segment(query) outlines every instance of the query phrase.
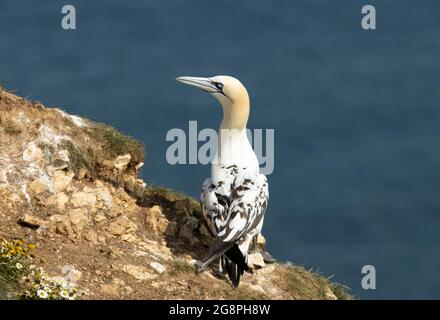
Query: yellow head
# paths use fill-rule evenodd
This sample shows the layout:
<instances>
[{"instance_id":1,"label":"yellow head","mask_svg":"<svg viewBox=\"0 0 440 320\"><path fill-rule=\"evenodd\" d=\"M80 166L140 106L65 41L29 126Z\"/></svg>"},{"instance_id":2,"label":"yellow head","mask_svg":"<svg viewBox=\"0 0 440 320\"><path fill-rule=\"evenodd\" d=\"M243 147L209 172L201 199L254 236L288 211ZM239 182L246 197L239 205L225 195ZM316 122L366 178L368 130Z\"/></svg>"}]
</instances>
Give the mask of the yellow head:
<instances>
[{"instance_id":1,"label":"yellow head","mask_svg":"<svg viewBox=\"0 0 440 320\"><path fill-rule=\"evenodd\" d=\"M189 77L185 76L176 78L176 80L185 84L197 87L209 93L219 101L223 109L223 120L221 126L222 129L237 129L241 130L246 128L249 115L249 97L246 89L242 83L238 79L228 76L215 76L210 78L198 77Z\"/></svg>"}]
</instances>

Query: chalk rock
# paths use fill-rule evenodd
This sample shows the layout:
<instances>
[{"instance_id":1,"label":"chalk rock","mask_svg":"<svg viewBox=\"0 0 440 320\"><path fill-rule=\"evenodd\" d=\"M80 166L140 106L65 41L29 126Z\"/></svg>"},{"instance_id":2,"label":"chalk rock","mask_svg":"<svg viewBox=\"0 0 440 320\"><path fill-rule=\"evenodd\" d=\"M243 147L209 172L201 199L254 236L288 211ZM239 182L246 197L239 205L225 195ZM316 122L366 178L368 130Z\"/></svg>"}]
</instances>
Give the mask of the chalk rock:
<instances>
[{"instance_id":1,"label":"chalk rock","mask_svg":"<svg viewBox=\"0 0 440 320\"><path fill-rule=\"evenodd\" d=\"M265 265L263 257L260 253L252 253L248 255L248 264L253 268L263 268Z\"/></svg>"},{"instance_id":2,"label":"chalk rock","mask_svg":"<svg viewBox=\"0 0 440 320\"><path fill-rule=\"evenodd\" d=\"M169 222L164 215L160 206L156 205L152 207L147 211L145 219L146 219L146 224L156 235L165 232L169 223Z\"/></svg>"},{"instance_id":3,"label":"chalk rock","mask_svg":"<svg viewBox=\"0 0 440 320\"><path fill-rule=\"evenodd\" d=\"M104 214L100 213L99 213L94 217L94 221L98 224L108 219L106 217Z\"/></svg>"},{"instance_id":4,"label":"chalk rock","mask_svg":"<svg viewBox=\"0 0 440 320\"><path fill-rule=\"evenodd\" d=\"M131 221L128 217L124 216L121 216L114 221L108 226L107 231L112 234L116 236L119 236L125 233L132 232L137 230L137 225Z\"/></svg>"},{"instance_id":5,"label":"chalk rock","mask_svg":"<svg viewBox=\"0 0 440 320\"><path fill-rule=\"evenodd\" d=\"M82 275L81 271L77 270L73 265L66 265L62 267L63 278L67 281L72 283L75 284L81 279Z\"/></svg>"},{"instance_id":6,"label":"chalk rock","mask_svg":"<svg viewBox=\"0 0 440 320\"><path fill-rule=\"evenodd\" d=\"M89 224L90 220L88 215L87 214L87 209L81 208L79 209L74 209L70 211L69 216L72 229L75 233L80 234L85 227Z\"/></svg>"},{"instance_id":7,"label":"chalk rock","mask_svg":"<svg viewBox=\"0 0 440 320\"><path fill-rule=\"evenodd\" d=\"M132 158L130 154L127 154L119 156L114 160L113 165L117 170L121 172L125 170L129 164Z\"/></svg>"},{"instance_id":8,"label":"chalk rock","mask_svg":"<svg viewBox=\"0 0 440 320\"><path fill-rule=\"evenodd\" d=\"M98 241L98 237L97 233L93 230L89 230L89 231L85 233L84 238L88 241L89 241L94 244L96 244Z\"/></svg>"},{"instance_id":9,"label":"chalk rock","mask_svg":"<svg viewBox=\"0 0 440 320\"><path fill-rule=\"evenodd\" d=\"M69 201L69 197L63 192L61 192L54 195L53 195L47 199L46 204L47 206L51 206L56 208L61 211L64 210L65 210L66 206Z\"/></svg>"},{"instance_id":10,"label":"chalk rock","mask_svg":"<svg viewBox=\"0 0 440 320\"><path fill-rule=\"evenodd\" d=\"M53 179L53 189L55 193L57 193L65 190L70 184L74 176L74 173L68 172L62 171L64 170L58 170L54 172Z\"/></svg>"},{"instance_id":11,"label":"chalk rock","mask_svg":"<svg viewBox=\"0 0 440 320\"><path fill-rule=\"evenodd\" d=\"M72 232L70 220L68 216L64 215L57 214L52 216L49 219L51 227L51 230L59 234L70 234L74 233Z\"/></svg>"},{"instance_id":12,"label":"chalk rock","mask_svg":"<svg viewBox=\"0 0 440 320\"><path fill-rule=\"evenodd\" d=\"M42 181L38 179L33 181L28 184L28 188L29 192L34 193L32 194L38 195L46 191L47 189L47 185Z\"/></svg>"},{"instance_id":13,"label":"chalk rock","mask_svg":"<svg viewBox=\"0 0 440 320\"><path fill-rule=\"evenodd\" d=\"M72 197L70 202L73 207L77 208L86 207L95 208L96 204L96 196L94 193L82 192L77 192L72 194Z\"/></svg>"},{"instance_id":14,"label":"chalk rock","mask_svg":"<svg viewBox=\"0 0 440 320\"><path fill-rule=\"evenodd\" d=\"M124 272L132 276L136 279L140 281L153 279L157 276L149 272L146 268L142 266L130 265L125 265L120 269Z\"/></svg>"},{"instance_id":15,"label":"chalk rock","mask_svg":"<svg viewBox=\"0 0 440 320\"><path fill-rule=\"evenodd\" d=\"M161 274L165 272L166 270L166 268L161 264L157 262L154 261L149 264L151 268L152 268L159 274Z\"/></svg>"},{"instance_id":16,"label":"chalk rock","mask_svg":"<svg viewBox=\"0 0 440 320\"><path fill-rule=\"evenodd\" d=\"M107 208L111 207L112 203L112 197L110 193L107 189L102 189L97 192L96 197L98 202L98 206L101 208L107 207Z\"/></svg>"},{"instance_id":17,"label":"chalk rock","mask_svg":"<svg viewBox=\"0 0 440 320\"><path fill-rule=\"evenodd\" d=\"M46 224L46 221L43 220L35 216L28 214L24 214L19 220L20 223L24 225L28 226L32 228L37 228Z\"/></svg>"},{"instance_id":18,"label":"chalk rock","mask_svg":"<svg viewBox=\"0 0 440 320\"><path fill-rule=\"evenodd\" d=\"M27 144L25 149L23 152L23 160L30 162L33 162L40 163L44 161L44 155L43 151L37 146L37 144L33 141Z\"/></svg>"}]
</instances>

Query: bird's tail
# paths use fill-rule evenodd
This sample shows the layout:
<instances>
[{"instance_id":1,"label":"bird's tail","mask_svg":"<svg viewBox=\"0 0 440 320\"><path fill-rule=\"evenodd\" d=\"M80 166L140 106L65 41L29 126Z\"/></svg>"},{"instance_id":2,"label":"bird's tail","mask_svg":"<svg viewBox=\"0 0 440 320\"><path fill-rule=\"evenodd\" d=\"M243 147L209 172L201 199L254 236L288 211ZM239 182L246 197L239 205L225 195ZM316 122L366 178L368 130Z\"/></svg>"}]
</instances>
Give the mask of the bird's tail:
<instances>
[{"instance_id":1,"label":"bird's tail","mask_svg":"<svg viewBox=\"0 0 440 320\"><path fill-rule=\"evenodd\" d=\"M233 243L227 242L223 242L220 238L216 238L213 243L209 248L207 253L202 261L198 261L196 266L198 272L202 272L204 270L216 259L220 258L220 265L223 270L227 272L230 279L234 287L238 286L241 276L244 272L249 270L246 259L247 252L243 253L240 249L238 245Z\"/></svg>"},{"instance_id":2,"label":"bird's tail","mask_svg":"<svg viewBox=\"0 0 440 320\"><path fill-rule=\"evenodd\" d=\"M235 245L227 251L221 256L220 263L222 268L228 275L232 283L233 287L238 287L240 281L240 277L249 269L245 257L237 245Z\"/></svg>"}]
</instances>

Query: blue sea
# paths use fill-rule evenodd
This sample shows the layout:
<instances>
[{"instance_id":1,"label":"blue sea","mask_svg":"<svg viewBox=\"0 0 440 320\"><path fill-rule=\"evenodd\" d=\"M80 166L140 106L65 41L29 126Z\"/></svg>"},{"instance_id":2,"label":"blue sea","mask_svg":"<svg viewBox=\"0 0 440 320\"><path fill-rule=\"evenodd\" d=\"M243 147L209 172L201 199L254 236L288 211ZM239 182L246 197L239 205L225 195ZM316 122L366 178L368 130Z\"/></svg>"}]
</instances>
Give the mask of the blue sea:
<instances>
[{"instance_id":1,"label":"blue sea","mask_svg":"<svg viewBox=\"0 0 440 320\"><path fill-rule=\"evenodd\" d=\"M402 299L440 298L440 2L436 0L387 0L379 1L339 0L277 1L249 0L234 1L170 0L45 1L15 0L2 3L0 14L0 84L20 95L111 125L146 143L146 164L141 175L148 183L167 186L197 197L204 178L209 175L209 167L201 165L169 165L164 155L170 143L165 140L166 132L173 128L187 129L189 120L198 121L198 128L218 128L222 110L211 96L173 81L178 75L207 76L222 74L236 76L248 87L252 105L249 128L275 129L275 170L269 177L271 198L266 216L264 230L270 252L280 260L293 262L319 272L349 286L359 299ZM377 29L366 31L361 28L361 7L367 4L376 5ZM75 31L61 29L61 7L66 4L75 5L77 18ZM364 290L361 285L363 265L374 265L377 275L376 290Z\"/></svg>"}]
</instances>

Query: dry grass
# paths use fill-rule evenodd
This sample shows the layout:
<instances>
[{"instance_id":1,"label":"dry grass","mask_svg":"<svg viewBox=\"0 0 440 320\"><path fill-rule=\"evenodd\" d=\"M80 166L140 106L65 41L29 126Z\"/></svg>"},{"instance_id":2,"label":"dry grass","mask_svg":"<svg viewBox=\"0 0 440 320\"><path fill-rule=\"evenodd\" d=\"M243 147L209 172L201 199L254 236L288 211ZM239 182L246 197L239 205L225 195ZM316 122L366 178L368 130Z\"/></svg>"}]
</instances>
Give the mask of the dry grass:
<instances>
[{"instance_id":1,"label":"dry grass","mask_svg":"<svg viewBox=\"0 0 440 320\"><path fill-rule=\"evenodd\" d=\"M277 284L282 288L289 292L293 299L316 299L321 300L328 299L328 293L331 291L339 299L347 300L348 299L354 299L347 291L348 288L332 282L328 279L317 273L305 270L304 268L290 264L285 264L278 266L276 271L279 275L279 280Z\"/></svg>"}]
</instances>

